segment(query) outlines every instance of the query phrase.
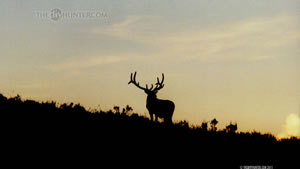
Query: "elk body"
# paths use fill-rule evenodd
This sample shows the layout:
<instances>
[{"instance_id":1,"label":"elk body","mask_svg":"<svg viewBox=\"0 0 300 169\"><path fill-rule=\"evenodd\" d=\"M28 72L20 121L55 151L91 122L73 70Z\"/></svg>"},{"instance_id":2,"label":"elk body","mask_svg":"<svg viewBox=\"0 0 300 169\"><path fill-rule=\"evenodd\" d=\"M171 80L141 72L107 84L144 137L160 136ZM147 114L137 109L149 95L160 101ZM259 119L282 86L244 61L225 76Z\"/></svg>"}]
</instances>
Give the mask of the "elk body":
<instances>
[{"instance_id":1,"label":"elk body","mask_svg":"<svg viewBox=\"0 0 300 169\"><path fill-rule=\"evenodd\" d=\"M140 86L138 82L136 82L136 73L135 71L134 76L131 72L130 80L128 84L133 84L140 89L144 90L144 91L147 95L146 107L148 110L151 120L152 121L154 120L153 117L154 116L155 116L155 121L159 120L158 119L158 117L164 119L164 122L172 123L172 118L175 107L175 105L172 101L168 100L164 100L158 99L156 95L158 91L164 87L164 83L163 85L164 79L164 74L162 74L162 81L160 82L159 78L157 78L157 82L155 85L155 89L152 83L150 88L149 89L147 84L146 87L146 88Z\"/></svg>"}]
</instances>

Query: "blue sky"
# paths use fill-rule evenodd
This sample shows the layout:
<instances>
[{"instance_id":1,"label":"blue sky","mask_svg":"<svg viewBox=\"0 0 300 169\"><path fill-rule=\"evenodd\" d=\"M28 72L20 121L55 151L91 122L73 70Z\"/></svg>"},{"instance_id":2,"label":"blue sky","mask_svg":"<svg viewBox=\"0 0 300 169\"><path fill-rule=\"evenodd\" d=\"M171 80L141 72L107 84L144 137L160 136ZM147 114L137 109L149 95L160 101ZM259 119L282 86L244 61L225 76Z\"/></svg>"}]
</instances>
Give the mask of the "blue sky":
<instances>
[{"instance_id":1,"label":"blue sky","mask_svg":"<svg viewBox=\"0 0 300 169\"><path fill-rule=\"evenodd\" d=\"M243 0L233 0L179 1L175 0L163 1L135 1L131 0L117 1L54 1L0 1L0 79L0 91L9 96L20 94L26 98L42 100L56 100L60 102L79 102L87 107L109 109L115 105L124 106L129 103L137 113L148 114L145 105L146 95L133 86L128 86L130 72L138 71L137 79L143 84L155 82L157 76L165 73L165 88L158 93L158 98L174 100L176 106L174 120L184 119L196 124L216 117L220 122L220 128L231 121L236 121L241 131L257 130L277 134L283 132L287 117L295 113L299 116L300 92L300 47L300 10L300 2L295 0ZM104 12L107 16L96 18L62 18L57 21L51 20L51 9L59 9L63 12ZM47 17L40 17L40 13L47 14Z\"/></svg>"}]
</instances>

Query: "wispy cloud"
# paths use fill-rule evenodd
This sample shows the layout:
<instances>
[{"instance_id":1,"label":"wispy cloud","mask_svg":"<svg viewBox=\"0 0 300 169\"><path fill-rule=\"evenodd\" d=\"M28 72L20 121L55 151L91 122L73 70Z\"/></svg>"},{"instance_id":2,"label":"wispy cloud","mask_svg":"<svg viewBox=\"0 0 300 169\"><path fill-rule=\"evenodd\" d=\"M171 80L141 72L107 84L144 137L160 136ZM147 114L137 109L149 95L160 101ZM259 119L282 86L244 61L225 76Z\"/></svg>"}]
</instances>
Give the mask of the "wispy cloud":
<instances>
[{"instance_id":1,"label":"wispy cloud","mask_svg":"<svg viewBox=\"0 0 300 169\"><path fill-rule=\"evenodd\" d=\"M165 49L165 55L169 54L174 56L175 54L186 55L191 58L205 61L206 60L240 59L244 59L253 61L254 60L268 59L276 55L276 51L280 50L284 50L284 47L298 43L300 39L299 36L300 31L298 30L297 23L297 18L290 16L273 16L275 17L259 18L255 18L242 21L232 24L220 25L209 30L198 30L190 32L184 32L181 34L172 36L161 40L165 45L170 47Z\"/></svg>"},{"instance_id":2,"label":"wispy cloud","mask_svg":"<svg viewBox=\"0 0 300 169\"><path fill-rule=\"evenodd\" d=\"M104 29L92 28L91 31L92 34L97 34L102 35L104 34L110 36L117 37L121 39L125 39L139 41L141 41L139 42L151 40L151 37L155 37L155 31L152 31L158 28L156 24L157 24L161 21L160 17L154 16L142 16L144 15L138 16L130 15L125 17L122 21L112 24L105 28Z\"/></svg>"},{"instance_id":3,"label":"wispy cloud","mask_svg":"<svg viewBox=\"0 0 300 169\"><path fill-rule=\"evenodd\" d=\"M111 64L115 63L120 62L125 59L119 57L114 56L110 56L102 57L104 56L100 56L96 57L86 57L79 59L73 59L69 61L66 61L62 63L48 65L46 68L51 71L57 72L60 71L73 70L77 69L88 68L98 66L100 65Z\"/></svg>"},{"instance_id":4,"label":"wispy cloud","mask_svg":"<svg viewBox=\"0 0 300 169\"><path fill-rule=\"evenodd\" d=\"M182 31L176 31L176 29L161 31L156 31L160 27L153 28L152 32L147 28L151 25L160 25L169 24L159 17L139 16L130 16L126 18L120 23L111 25L104 30L99 30L93 29L92 33L99 33L120 38L139 42L148 45L156 47L156 51L154 52L152 57L162 58L176 60L186 60L191 59L201 61L205 61L233 59L243 59L251 61L257 61L271 58L277 55L277 50L286 50L285 47L289 47L300 43L300 34L298 22L299 18L295 16L277 15L278 16L249 18L235 23L221 24L209 29L200 28L196 29L189 29Z\"/></svg>"}]
</instances>

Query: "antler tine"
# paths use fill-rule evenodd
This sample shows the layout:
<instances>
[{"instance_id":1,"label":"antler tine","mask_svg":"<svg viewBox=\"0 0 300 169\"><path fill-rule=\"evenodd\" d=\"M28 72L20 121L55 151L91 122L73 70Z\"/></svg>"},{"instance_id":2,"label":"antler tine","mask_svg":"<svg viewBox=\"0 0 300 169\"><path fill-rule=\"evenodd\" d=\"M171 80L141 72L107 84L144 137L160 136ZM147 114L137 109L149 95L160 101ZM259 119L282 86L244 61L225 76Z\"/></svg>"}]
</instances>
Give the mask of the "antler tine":
<instances>
[{"instance_id":1,"label":"antler tine","mask_svg":"<svg viewBox=\"0 0 300 169\"><path fill-rule=\"evenodd\" d=\"M130 81L129 80L128 84L132 83L133 79L132 81L132 76L133 74L131 72Z\"/></svg>"},{"instance_id":2,"label":"antler tine","mask_svg":"<svg viewBox=\"0 0 300 169\"><path fill-rule=\"evenodd\" d=\"M135 83L136 81L136 76L137 72L135 72L134 74L134 78L133 76Z\"/></svg>"},{"instance_id":3,"label":"antler tine","mask_svg":"<svg viewBox=\"0 0 300 169\"><path fill-rule=\"evenodd\" d=\"M153 85L152 83L150 89L148 89L148 85L146 83L146 89L148 90L152 90L154 86Z\"/></svg>"},{"instance_id":4,"label":"antler tine","mask_svg":"<svg viewBox=\"0 0 300 169\"><path fill-rule=\"evenodd\" d=\"M151 84L151 88L148 90L152 90L154 86L152 85L154 84Z\"/></svg>"},{"instance_id":5,"label":"antler tine","mask_svg":"<svg viewBox=\"0 0 300 169\"><path fill-rule=\"evenodd\" d=\"M153 90L153 91L156 90L158 91L159 90L163 88L164 86L163 81L164 83L164 75L162 72L162 81L160 82L158 77L157 76L157 81L156 86Z\"/></svg>"},{"instance_id":6,"label":"antler tine","mask_svg":"<svg viewBox=\"0 0 300 169\"><path fill-rule=\"evenodd\" d=\"M164 81L164 74L162 72L162 81L160 83L159 78L160 77L157 77L157 81L156 85L162 85Z\"/></svg>"}]
</instances>

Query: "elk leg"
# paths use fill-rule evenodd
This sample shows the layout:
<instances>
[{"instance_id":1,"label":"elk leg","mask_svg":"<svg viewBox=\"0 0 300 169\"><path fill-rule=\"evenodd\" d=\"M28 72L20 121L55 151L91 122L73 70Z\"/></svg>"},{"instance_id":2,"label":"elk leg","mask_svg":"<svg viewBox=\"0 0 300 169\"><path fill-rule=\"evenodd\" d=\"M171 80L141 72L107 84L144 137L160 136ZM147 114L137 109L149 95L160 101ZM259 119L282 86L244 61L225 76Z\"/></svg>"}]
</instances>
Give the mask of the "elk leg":
<instances>
[{"instance_id":1,"label":"elk leg","mask_svg":"<svg viewBox=\"0 0 300 169\"><path fill-rule=\"evenodd\" d=\"M155 122L159 121L158 120L158 116L156 114L155 116Z\"/></svg>"},{"instance_id":2,"label":"elk leg","mask_svg":"<svg viewBox=\"0 0 300 169\"><path fill-rule=\"evenodd\" d=\"M150 113L149 111L151 121L153 121L153 113Z\"/></svg>"},{"instance_id":3,"label":"elk leg","mask_svg":"<svg viewBox=\"0 0 300 169\"><path fill-rule=\"evenodd\" d=\"M172 124L172 118L168 118L167 121L168 124Z\"/></svg>"}]
</instances>

